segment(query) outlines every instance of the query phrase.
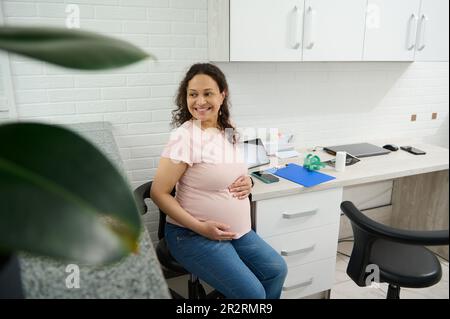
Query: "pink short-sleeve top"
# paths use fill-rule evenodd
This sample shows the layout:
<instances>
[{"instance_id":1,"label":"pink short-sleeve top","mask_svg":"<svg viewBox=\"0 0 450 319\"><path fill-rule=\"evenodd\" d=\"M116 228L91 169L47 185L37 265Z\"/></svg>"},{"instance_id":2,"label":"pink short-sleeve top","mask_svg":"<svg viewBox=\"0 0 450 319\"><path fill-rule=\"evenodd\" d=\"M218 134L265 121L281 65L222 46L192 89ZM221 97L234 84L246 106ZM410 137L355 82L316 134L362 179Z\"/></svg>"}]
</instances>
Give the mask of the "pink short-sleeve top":
<instances>
[{"instance_id":1,"label":"pink short-sleeve top","mask_svg":"<svg viewBox=\"0 0 450 319\"><path fill-rule=\"evenodd\" d=\"M168 158L176 162L183 162L189 164L187 169L176 185L176 199L182 208L199 220L212 220L226 224L230 226L229 231L237 233L236 239L242 236L251 230L250 204L248 198L240 199L233 197L228 188L237 178L247 175L247 166L240 155L236 144L231 143L224 132L214 129L201 130L199 121L190 121L186 122L172 133L169 141L162 153L162 157ZM167 222L181 226L178 222L167 216Z\"/></svg>"}]
</instances>

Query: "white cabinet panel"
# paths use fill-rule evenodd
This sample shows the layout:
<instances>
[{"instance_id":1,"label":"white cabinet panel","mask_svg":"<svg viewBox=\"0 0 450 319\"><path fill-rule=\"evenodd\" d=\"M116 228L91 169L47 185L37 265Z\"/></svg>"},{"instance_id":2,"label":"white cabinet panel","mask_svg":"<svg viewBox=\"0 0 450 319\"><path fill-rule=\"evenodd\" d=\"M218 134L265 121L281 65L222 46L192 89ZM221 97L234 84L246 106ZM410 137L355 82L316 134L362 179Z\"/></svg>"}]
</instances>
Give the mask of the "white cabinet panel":
<instances>
[{"instance_id":1,"label":"white cabinet panel","mask_svg":"<svg viewBox=\"0 0 450 319\"><path fill-rule=\"evenodd\" d=\"M285 260L289 268L303 264L322 259L334 257L336 256L338 237L339 227L338 223L325 226L281 235L265 238L263 239L278 252Z\"/></svg>"},{"instance_id":2,"label":"white cabinet panel","mask_svg":"<svg viewBox=\"0 0 450 319\"><path fill-rule=\"evenodd\" d=\"M342 198L342 188L330 189L262 200L256 202L255 220L256 232L284 258L288 266L288 275L283 287L282 298L299 298L332 288L333 283L339 227L340 205Z\"/></svg>"},{"instance_id":3,"label":"white cabinet panel","mask_svg":"<svg viewBox=\"0 0 450 319\"><path fill-rule=\"evenodd\" d=\"M230 5L229 0L208 0L208 56L211 61L223 61L228 62L230 58L229 55L229 37L230 29L229 20L230 15L229 8Z\"/></svg>"},{"instance_id":4,"label":"white cabinet panel","mask_svg":"<svg viewBox=\"0 0 450 319\"><path fill-rule=\"evenodd\" d=\"M366 20L366 28L364 44L364 53L363 60L368 61L413 61L416 42L416 32L419 15L420 0L368 0Z\"/></svg>"},{"instance_id":5,"label":"white cabinet panel","mask_svg":"<svg viewBox=\"0 0 450 319\"><path fill-rule=\"evenodd\" d=\"M305 0L304 34L303 43L303 61L359 61L362 59L364 35L364 31L366 0L342 0L338 1L320 0Z\"/></svg>"},{"instance_id":6,"label":"white cabinet panel","mask_svg":"<svg viewBox=\"0 0 450 319\"><path fill-rule=\"evenodd\" d=\"M230 0L230 61L301 61L302 57L303 8L304 0L285 0L281 1L265 0Z\"/></svg>"},{"instance_id":7,"label":"white cabinet panel","mask_svg":"<svg viewBox=\"0 0 450 319\"><path fill-rule=\"evenodd\" d=\"M336 258L334 255L332 258L322 260L295 267L289 268L287 277L282 289L281 299L287 299L300 298L326 290L331 289L334 282Z\"/></svg>"},{"instance_id":8,"label":"white cabinet panel","mask_svg":"<svg viewBox=\"0 0 450 319\"><path fill-rule=\"evenodd\" d=\"M448 61L449 57L449 0L422 0L417 32L416 50L415 61Z\"/></svg>"},{"instance_id":9,"label":"white cabinet panel","mask_svg":"<svg viewBox=\"0 0 450 319\"><path fill-rule=\"evenodd\" d=\"M340 209L340 204L342 200L342 188L335 188L326 190L288 196L281 197L265 200L257 201L256 206L256 230L259 235L265 238L271 236L302 230L329 224L335 224L339 223Z\"/></svg>"},{"instance_id":10,"label":"white cabinet panel","mask_svg":"<svg viewBox=\"0 0 450 319\"><path fill-rule=\"evenodd\" d=\"M364 184L346 187L344 188L343 193L343 197L342 201L352 201L358 209L363 210L375 208L383 206L391 205L391 201L393 184L393 180L384 181Z\"/></svg>"},{"instance_id":11,"label":"white cabinet panel","mask_svg":"<svg viewBox=\"0 0 450 319\"><path fill-rule=\"evenodd\" d=\"M4 53L0 52L0 122L8 120L17 118L17 113L15 101L14 87L11 74L9 55ZM0 26L4 24L4 20L2 6L0 3Z\"/></svg>"}]
</instances>

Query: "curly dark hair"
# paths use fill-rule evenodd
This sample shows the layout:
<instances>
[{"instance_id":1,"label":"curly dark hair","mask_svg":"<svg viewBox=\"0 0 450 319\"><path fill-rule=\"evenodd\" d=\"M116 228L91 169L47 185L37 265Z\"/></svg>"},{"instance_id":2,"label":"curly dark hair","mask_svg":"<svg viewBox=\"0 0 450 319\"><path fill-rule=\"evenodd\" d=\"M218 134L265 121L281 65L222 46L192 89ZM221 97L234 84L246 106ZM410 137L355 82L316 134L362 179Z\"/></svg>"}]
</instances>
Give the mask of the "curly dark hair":
<instances>
[{"instance_id":1,"label":"curly dark hair","mask_svg":"<svg viewBox=\"0 0 450 319\"><path fill-rule=\"evenodd\" d=\"M218 118L219 130L224 131L228 128L233 132L231 142L236 144L237 137L235 128L230 121L230 116L228 96L229 89L225 76L221 70L215 65L208 63L198 63L191 66L184 78L180 83L175 101L177 108L172 113L172 126L178 127L187 121L192 119L192 115L189 111L187 104L187 94L188 84L191 79L198 74L202 74L210 76L217 84L221 93L225 91L225 97L221 106Z\"/></svg>"}]
</instances>

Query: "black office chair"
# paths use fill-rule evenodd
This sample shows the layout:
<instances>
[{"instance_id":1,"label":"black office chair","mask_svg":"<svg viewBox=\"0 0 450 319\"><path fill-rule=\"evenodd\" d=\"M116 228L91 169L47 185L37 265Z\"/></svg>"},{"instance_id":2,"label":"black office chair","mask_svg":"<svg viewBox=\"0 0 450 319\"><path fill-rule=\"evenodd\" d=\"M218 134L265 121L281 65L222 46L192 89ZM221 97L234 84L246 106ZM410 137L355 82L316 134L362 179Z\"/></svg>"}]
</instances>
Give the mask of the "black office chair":
<instances>
[{"instance_id":1,"label":"black office chair","mask_svg":"<svg viewBox=\"0 0 450 319\"><path fill-rule=\"evenodd\" d=\"M358 286L364 286L372 284L366 279L372 279L374 273L366 271L374 269L368 265L378 266L379 272L379 282L384 282L389 284L387 295L387 299L400 299L400 287L421 288L432 286L440 281L442 274L441 264L436 256L423 245L449 245L449 230L427 231L417 231L397 229L375 222L363 214L349 201L344 201L341 205L341 209L351 221L354 237L354 245L346 272Z\"/></svg>"},{"instance_id":2,"label":"black office chair","mask_svg":"<svg viewBox=\"0 0 450 319\"><path fill-rule=\"evenodd\" d=\"M156 253L165 277L167 279L189 274L188 287L188 299L212 299L225 298L222 294L216 290L214 290L208 294L206 294L205 290L198 277L185 269L171 256L164 237L164 232L166 221L166 214L159 209L159 216L158 237L159 241L156 248ZM145 199L150 198L150 192L152 183L151 181L142 185L135 189L134 194L139 209L142 215L147 213L147 206L145 203ZM183 297L172 289L169 289L171 294L174 299L183 299ZM170 195L175 196L175 188Z\"/></svg>"}]
</instances>

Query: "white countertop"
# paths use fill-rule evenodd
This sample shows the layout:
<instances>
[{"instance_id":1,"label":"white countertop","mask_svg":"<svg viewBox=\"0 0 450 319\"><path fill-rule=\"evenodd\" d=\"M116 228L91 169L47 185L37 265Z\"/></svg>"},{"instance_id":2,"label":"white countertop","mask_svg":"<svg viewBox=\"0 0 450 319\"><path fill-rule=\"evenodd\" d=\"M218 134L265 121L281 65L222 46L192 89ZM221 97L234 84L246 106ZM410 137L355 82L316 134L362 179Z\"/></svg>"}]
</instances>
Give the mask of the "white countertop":
<instances>
[{"instance_id":1,"label":"white countertop","mask_svg":"<svg viewBox=\"0 0 450 319\"><path fill-rule=\"evenodd\" d=\"M255 201L300 193L354 185L398 178L406 176L427 173L435 171L445 170L449 168L449 149L433 145L421 143L399 143L398 145L411 145L426 152L426 155L414 155L399 149L398 151L385 155L361 158L361 161L351 166L347 166L344 172L337 172L331 167L327 166L319 171L337 178L333 180L312 187L306 188L300 185L281 178L279 182L270 184L266 184L254 178L255 184L252 193L252 200ZM294 163L302 165L304 159L309 152L319 156L322 161L326 161L335 157L321 150L314 152L304 149L297 149L300 153L300 157L282 160L272 157L270 165L262 166L253 170L263 170L273 167L277 164L282 165L288 163Z\"/></svg>"}]
</instances>

